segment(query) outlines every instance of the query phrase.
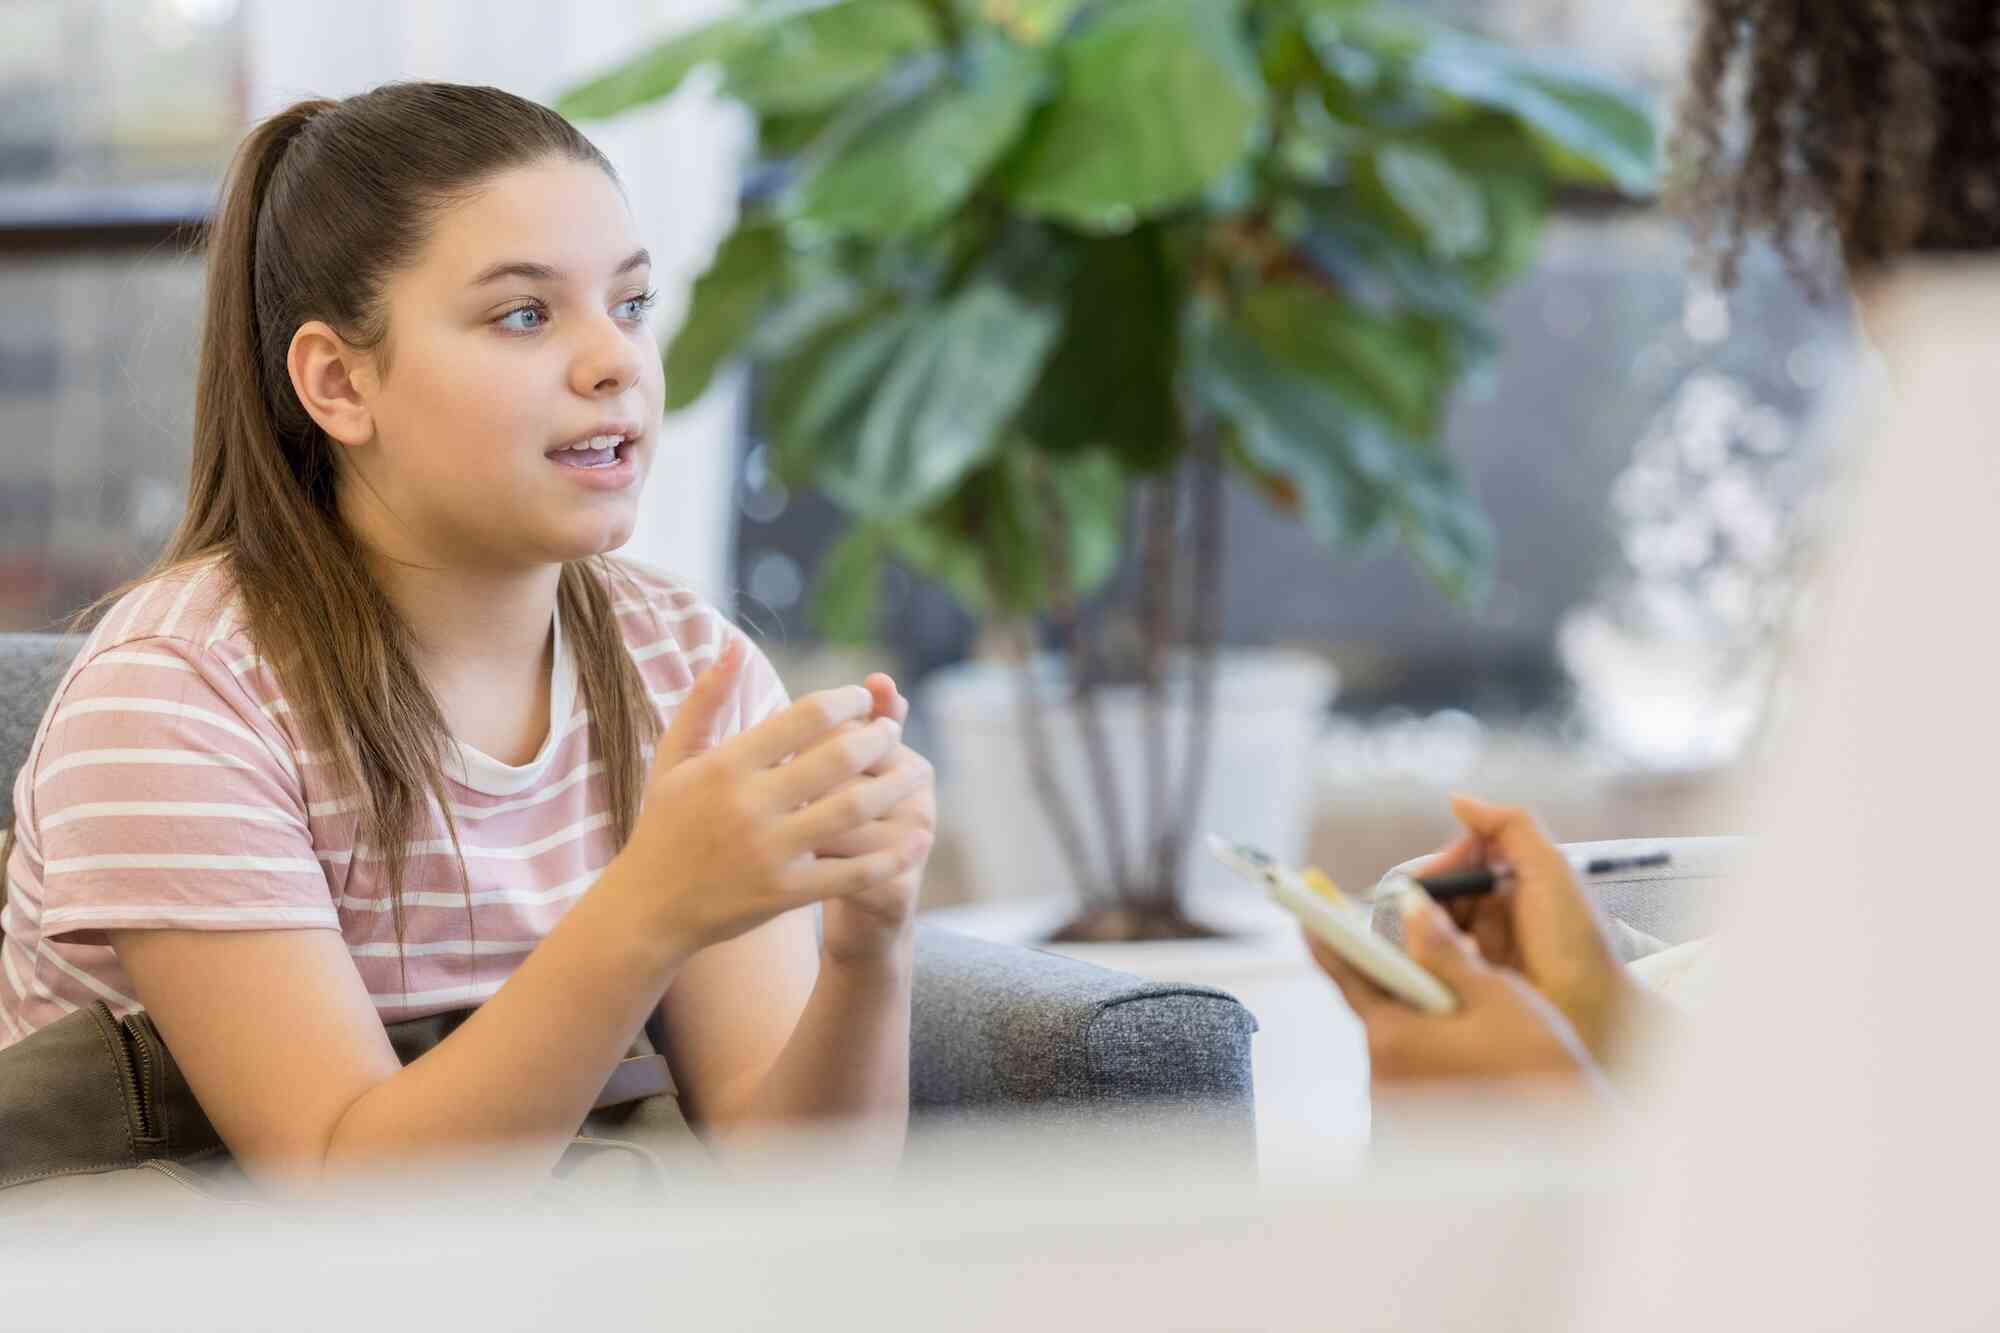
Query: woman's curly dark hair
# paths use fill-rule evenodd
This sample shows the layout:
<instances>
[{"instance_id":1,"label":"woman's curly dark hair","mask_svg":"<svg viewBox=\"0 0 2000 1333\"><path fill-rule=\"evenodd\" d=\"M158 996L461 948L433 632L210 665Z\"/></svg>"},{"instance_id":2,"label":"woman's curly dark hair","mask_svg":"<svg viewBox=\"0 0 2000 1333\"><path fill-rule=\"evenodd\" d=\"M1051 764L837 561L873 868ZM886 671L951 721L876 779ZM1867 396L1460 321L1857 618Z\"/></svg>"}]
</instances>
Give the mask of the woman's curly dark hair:
<instances>
[{"instance_id":1,"label":"woman's curly dark hair","mask_svg":"<svg viewBox=\"0 0 2000 1333\"><path fill-rule=\"evenodd\" d=\"M1879 271L1912 251L1974 252L2000 249L2000 0L1701 0L1701 22L1687 99L1676 136L1674 197L1694 223L1724 282L1733 282L1746 240L1754 232L1769 234L1795 273L1818 290L1837 259L1851 276Z\"/></svg>"}]
</instances>

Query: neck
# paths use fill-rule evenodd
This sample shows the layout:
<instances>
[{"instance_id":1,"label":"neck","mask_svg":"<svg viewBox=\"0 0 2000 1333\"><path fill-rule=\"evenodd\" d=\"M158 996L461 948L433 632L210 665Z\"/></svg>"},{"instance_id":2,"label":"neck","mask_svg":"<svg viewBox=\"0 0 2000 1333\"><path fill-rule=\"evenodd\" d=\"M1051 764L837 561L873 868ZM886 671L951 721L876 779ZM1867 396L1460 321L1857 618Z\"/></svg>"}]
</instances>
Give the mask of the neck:
<instances>
[{"instance_id":1,"label":"neck","mask_svg":"<svg viewBox=\"0 0 2000 1333\"><path fill-rule=\"evenodd\" d=\"M546 670L561 567L553 564L500 573L434 566L417 567L370 554L371 571L408 626L415 641L420 669L436 686L461 677L505 681Z\"/></svg>"}]
</instances>

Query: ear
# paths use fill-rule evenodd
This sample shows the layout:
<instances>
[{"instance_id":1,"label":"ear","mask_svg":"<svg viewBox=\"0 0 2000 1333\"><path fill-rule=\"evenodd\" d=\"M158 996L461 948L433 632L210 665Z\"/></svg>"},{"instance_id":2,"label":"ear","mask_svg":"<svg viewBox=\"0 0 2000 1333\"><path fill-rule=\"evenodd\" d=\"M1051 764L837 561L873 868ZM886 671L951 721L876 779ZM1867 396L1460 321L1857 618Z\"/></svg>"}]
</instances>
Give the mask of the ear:
<instances>
[{"instance_id":1,"label":"ear","mask_svg":"<svg viewBox=\"0 0 2000 1333\"><path fill-rule=\"evenodd\" d=\"M366 445L374 438L375 429L369 402L374 375L366 354L346 344L325 322L316 320L303 324L294 335L288 351L287 366L292 385L306 411L333 441L348 446Z\"/></svg>"}]
</instances>

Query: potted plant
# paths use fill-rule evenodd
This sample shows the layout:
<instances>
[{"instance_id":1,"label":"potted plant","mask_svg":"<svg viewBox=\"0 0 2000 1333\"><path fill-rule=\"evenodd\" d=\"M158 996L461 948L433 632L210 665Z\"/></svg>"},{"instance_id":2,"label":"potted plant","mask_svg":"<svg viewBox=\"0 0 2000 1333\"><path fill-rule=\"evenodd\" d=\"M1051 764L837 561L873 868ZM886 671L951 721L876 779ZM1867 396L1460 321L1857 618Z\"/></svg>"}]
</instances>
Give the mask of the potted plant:
<instances>
[{"instance_id":1,"label":"potted plant","mask_svg":"<svg viewBox=\"0 0 2000 1333\"><path fill-rule=\"evenodd\" d=\"M881 570L891 560L943 584L1012 645L1030 784L1083 896L1068 939L1173 938L1205 933L1180 907L1193 817L1210 770L1219 661L1216 611L1224 480L1236 478L1337 550L1394 539L1450 594L1476 598L1488 565L1489 533L1437 437L1454 385L1493 347L1488 298L1535 257L1540 226L1561 190L1651 190L1656 130L1644 103L1603 79L1466 35L1370 0L754 0L736 13L661 43L562 98L565 114L601 118L665 96L705 65L756 120L756 149L737 224L694 289L690 313L664 354L670 410L695 402L724 362L745 355L759 364L754 408L781 476L831 496L853 523L824 563L815 596L821 624L836 638L868 634ZM1140 773L1118 763L1106 731L1107 691L1124 688L1139 702ZM1074 726L1096 819L1082 819L1051 758L1055 725ZM1098 603L1131 546L1132 592L1113 608ZM1188 739L1169 745L1169 713L1184 705ZM1052 630L1055 653L1037 659L1036 626ZM1055 713L1043 706L1051 687L1070 701ZM1107 853L1090 856L1092 822Z\"/></svg>"}]
</instances>

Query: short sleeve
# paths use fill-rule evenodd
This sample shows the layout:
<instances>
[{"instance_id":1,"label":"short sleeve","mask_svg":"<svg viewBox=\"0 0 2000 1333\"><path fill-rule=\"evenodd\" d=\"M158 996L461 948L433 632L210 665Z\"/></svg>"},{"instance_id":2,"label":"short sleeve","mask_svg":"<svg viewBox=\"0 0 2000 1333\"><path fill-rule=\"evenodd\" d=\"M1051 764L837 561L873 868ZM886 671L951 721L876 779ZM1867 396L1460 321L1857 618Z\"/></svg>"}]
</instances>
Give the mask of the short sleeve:
<instances>
[{"instance_id":1,"label":"short sleeve","mask_svg":"<svg viewBox=\"0 0 2000 1333\"><path fill-rule=\"evenodd\" d=\"M724 623L723 640L740 639L744 645L744 664L738 679L736 716L738 721L735 731L747 730L788 706L790 702L789 694L768 658L740 628Z\"/></svg>"},{"instance_id":2,"label":"short sleeve","mask_svg":"<svg viewBox=\"0 0 2000 1333\"><path fill-rule=\"evenodd\" d=\"M49 721L34 769L34 831L43 874L42 933L80 944L107 943L106 930L128 928L239 930L340 927L325 873L313 847L299 766L313 757L299 754L272 716L283 706L260 701L222 651L171 637L125 642L82 665L68 680Z\"/></svg>"}]
</instances>

